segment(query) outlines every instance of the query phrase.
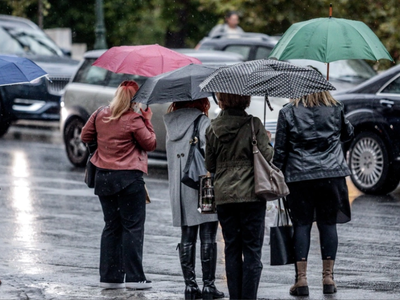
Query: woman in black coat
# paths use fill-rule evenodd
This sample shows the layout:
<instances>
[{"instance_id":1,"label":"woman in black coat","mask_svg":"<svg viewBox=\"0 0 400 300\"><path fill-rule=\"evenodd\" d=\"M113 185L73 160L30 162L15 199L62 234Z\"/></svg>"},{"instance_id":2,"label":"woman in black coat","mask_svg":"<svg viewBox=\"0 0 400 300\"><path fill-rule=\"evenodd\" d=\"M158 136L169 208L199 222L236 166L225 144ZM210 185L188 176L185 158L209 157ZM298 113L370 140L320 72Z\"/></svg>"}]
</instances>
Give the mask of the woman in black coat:
<instances>
[{"instance_id":1,"label":"woman in black coat","mask_svg":"<svg viewBox=\"0 0 400 300\"><path fill-rule=\"evenodd\" d=\"M293 100L280 111L278 121L275 144L274 164L283 171L290 191L287 200L291 215L294 228L295 262L296 276L295 284L290 288L290 295L305 296L309 294L306 273L312 223L316 220L319 232L321 252L323 263L323 290L324 294L336 293L336 286L333 280L333 267L338 246L338 238L336 224L350 221L351 217L347 186L344 178L350 174L340 143L350 140L353 136L353 127L345 117L342 104L337 102L328 91L309 95L302 98Z\"/></svg>"}]
</instances>

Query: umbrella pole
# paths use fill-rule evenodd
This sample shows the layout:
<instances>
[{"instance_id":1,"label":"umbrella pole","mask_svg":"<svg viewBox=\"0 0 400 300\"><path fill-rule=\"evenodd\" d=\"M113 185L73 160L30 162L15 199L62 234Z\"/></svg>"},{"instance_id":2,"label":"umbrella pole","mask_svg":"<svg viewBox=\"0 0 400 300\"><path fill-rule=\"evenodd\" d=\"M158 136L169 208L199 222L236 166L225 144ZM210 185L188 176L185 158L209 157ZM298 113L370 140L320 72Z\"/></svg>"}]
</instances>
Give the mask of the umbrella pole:
<instances>
[{"instance_id":1,"label":"umbrella pole","mask_svg":"<svg viewBox=\"0 0 400 300\"><path fill-rule=\"evenodd\" d=\"M329 65L331 64L327 63L327 79L329 82Z\"/></svg>"},{"instance_id":2,"label":"umbrella pole","mask_svg":"<svg viewBox=\"0 0 400 300\"><path fill-rule=\"evenodd\" d=\"M265 128L266 120L266 102L267 102L265 98L264 101L264 123L263 124Z\"/></svg>"}]
</instances>

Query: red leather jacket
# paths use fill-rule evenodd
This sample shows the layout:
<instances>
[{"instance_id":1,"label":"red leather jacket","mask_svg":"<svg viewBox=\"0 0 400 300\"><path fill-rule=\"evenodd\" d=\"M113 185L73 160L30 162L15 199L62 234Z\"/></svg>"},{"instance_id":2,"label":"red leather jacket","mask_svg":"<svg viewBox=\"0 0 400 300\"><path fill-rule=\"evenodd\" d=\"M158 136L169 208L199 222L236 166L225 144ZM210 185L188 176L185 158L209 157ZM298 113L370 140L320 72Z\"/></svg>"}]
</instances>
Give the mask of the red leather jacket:
<instances>
[{"instance_id":1,"label":"red leather jacket","mask_svg":"<svg viewBox=\"0 0 400 300\"><path fill-rule=\"evenodd\" d=\"M105 123L102 119L111 115L110 107L95 111L82 129L81 136L82 141L89 144L95 137L97 131L97 139L98 147L90 162L99 168L113 170L139 170L147 174L148 162L147 151L153 151L156 147L156 137L150 120L144 119L142 115L130 110L125 113L118 119Z\"/></svg>"}]
</instances>

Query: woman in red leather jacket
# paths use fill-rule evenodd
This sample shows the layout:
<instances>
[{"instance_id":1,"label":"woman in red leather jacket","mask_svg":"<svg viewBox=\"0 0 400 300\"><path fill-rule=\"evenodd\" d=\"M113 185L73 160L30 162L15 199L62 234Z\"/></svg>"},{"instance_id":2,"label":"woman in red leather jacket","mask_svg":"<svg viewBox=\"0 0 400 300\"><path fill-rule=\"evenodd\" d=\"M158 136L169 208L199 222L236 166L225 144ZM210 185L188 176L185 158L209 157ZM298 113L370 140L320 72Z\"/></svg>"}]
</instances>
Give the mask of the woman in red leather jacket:
<instances>
[{"instance_id":1,"label":"woman in red leather jacket","mask_svg":"<svg viewBox=\"0 0 400 300\"><path fill-rule=\"evenodd\" d=\"M105 226L102 233L100 259L100 286L104 288L123 288L144 289L151 288L151 281L146 280L142 264L144 232L146 194L143 177L143 173L147 173L148 162L147 151L153 151L156 146L156 138L151 121L152 113L149 107L145 112L140 107L141 114L138 113L138 104L130 102L139 87L135 81L124 81L119 86L114 97L109 106L101 107L94 112L82 129L81 138L83 142L90 143L97 138L98 148L90 161L97 167L94 192L100 199L104 216Z\"/></svg>"}]
</instances>

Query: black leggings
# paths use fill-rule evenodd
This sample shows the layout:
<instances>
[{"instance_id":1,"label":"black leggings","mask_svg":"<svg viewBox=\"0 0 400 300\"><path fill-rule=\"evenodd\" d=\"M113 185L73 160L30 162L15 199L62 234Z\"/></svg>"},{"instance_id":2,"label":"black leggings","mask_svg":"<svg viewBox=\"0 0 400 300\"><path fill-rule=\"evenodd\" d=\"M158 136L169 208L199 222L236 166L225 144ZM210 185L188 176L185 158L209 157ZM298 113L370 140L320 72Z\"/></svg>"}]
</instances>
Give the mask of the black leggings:
<instances>
[{"instance_id":1,"label":"black leggings","mask_svg":"<svg viewBox=\"0 0 400 300\"><path fill-rule=\"evenodd\" d=\"M216 235L218 227L218 223L216 220L215 222L211 222L203 223L199 225L191 226L182 226L181 229L182 232L181 237L181 243L191 243L195 244L197 240L198 231L200 226L200 238L201 244L211 243L215 243L216 239Z\"/></svg>"},{"instance_id":2,"label":"black leggings","mask_svg":"<svg viewBox=\"0 0 400 300\"><path fill-rule=\"evenodd\" d=\"M320 224L317 222L319 233L321 253L321 258L324 260L330 259L331 260L335 260L336 255L338 246L338 238L336 224L330 225L324 224ZM295 258L296 261L306 261L309 253L311 233L312 223L308 225L294 225L294 236Z\"/></svg>"}]
</instances>

